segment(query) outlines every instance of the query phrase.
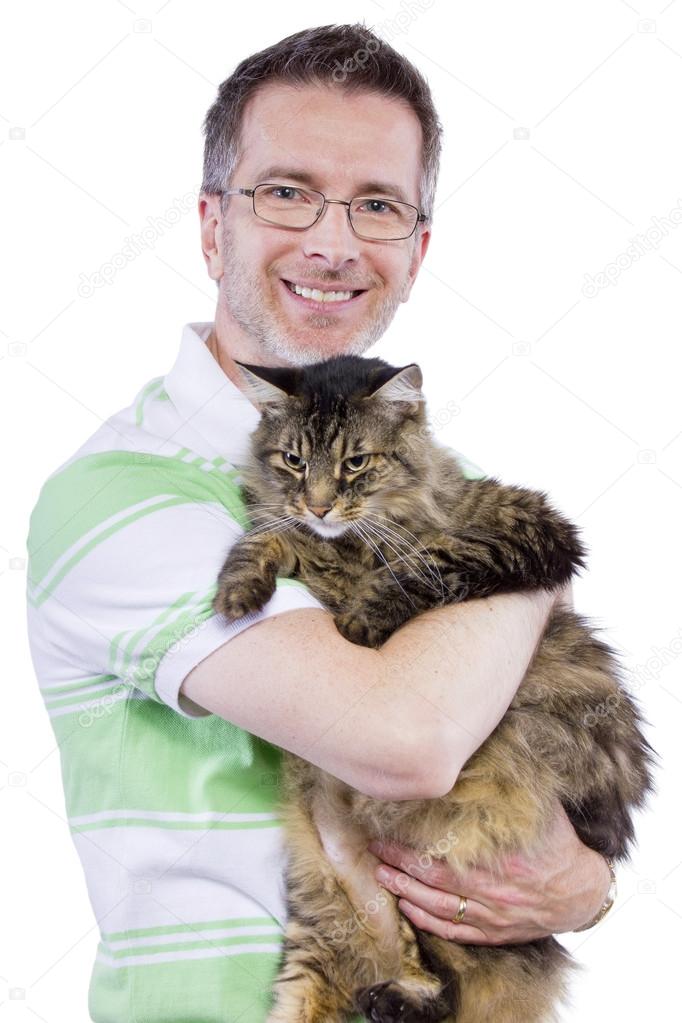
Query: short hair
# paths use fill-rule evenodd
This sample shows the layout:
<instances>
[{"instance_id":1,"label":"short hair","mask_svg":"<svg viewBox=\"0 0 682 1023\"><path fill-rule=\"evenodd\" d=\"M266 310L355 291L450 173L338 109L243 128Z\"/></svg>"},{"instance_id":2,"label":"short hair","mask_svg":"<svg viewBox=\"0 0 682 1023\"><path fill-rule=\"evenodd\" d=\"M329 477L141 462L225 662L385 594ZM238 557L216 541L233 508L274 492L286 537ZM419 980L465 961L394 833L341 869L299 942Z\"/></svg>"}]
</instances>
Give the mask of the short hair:
<instances>
[{"instance_id":1,"label":"short hair","mask_svg":"<svg viewBox=\"0 0 682 1023\"><path fill-rule=\"evenodd\" d=\"M420 209L430 218L432 214L439 168L442 130L427 81L412 63L362 24L357 23L314 27L295 33L244 59L220 86L217 98L206 114L203 127L205 138L202 192L215 193L231 186L231 178L239 158L244 109L249 99L264 85L273 82L297 86L322 83L335 86L349 93L357 93L368 90L406 102L416 114L422 128L422 145L419 190Z\"/></svg>"}]
</instances>

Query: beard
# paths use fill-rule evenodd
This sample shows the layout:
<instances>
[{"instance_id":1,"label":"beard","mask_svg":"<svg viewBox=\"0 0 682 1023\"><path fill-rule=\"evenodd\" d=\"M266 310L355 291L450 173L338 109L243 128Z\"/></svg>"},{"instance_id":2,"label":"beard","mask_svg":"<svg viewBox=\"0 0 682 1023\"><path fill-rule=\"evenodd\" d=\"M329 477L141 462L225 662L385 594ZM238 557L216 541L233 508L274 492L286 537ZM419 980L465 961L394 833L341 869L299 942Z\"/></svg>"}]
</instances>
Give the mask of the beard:
<instances>
[{"instance_id":1,"label":"beard","mask_svg":"<svg viewBox=\"0 0 682 1023\"><path fill-rule=\"evenodd\" d=\"M401 296L408 281L408 273L396 291L387 291L359 323L353 323L344 334L340 351L332 338L339 333L342 314L310 312L299 325L294 324L276 297L277 291L281 286L280 277L267 274L268 288L264 301L262 288L251 270L240 261L238 254L239 247L231 233L224 231L223 259L224 272L220 282L219 302L224 303L226 311L246 334L258 343L264 357L271 356L293 366L303 366L324 360L335 354L361 355L383 335L391 322L401 301ZM321 282L330 285L338 284L340 290L353 290L347 283L327 280Z\"/></svg>"}]
</instances>

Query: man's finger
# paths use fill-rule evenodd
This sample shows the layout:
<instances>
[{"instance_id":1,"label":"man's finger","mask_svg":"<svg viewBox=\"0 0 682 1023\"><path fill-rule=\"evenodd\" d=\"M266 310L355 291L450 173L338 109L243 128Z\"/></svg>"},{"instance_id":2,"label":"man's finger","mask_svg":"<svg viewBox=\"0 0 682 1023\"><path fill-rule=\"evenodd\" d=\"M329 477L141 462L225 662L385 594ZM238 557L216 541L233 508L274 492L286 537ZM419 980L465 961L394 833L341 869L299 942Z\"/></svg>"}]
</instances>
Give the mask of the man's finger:
<instances>
[{"instance_id":1,"label":"man's finger","mask_svg":"<svg viewBox=\"0 0 682 1023\"><path fill-rule=\"evenodd\" d=\"M468 944L490 944L494 943L486 933L477 927L465 924L455 924L449 921L436 917L405 899L400 899L398 904L401 911L419 928L434 934L446 940Z\"/></svg>"},{"instance_id":2,"label":"man's finger","mask_svg":"<svg viewBox=\"0 0 682 1023\"><path fill-rule=\"evenodd\" d=\"M368 847L371 852L384 862L429 885L456 894L461 894L476 898L482 902L486 903L490 890L495 886L494 878L489 874L476 870L458 873L445 861L432 857L427 853L420 854L417 850L394 843L380 843L372 842Z\"/></svg>"}]
</instances>

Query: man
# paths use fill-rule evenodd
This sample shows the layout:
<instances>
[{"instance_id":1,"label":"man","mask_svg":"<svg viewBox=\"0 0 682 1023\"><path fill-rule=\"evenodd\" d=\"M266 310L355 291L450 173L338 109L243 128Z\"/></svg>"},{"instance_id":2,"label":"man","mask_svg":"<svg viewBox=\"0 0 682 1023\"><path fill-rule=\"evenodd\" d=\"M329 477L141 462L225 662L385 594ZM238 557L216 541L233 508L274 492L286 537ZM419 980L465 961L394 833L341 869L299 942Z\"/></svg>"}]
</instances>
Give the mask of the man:
<instances>
[{"instance_id":1,"label":"man","mask_svg":"<svg viewBox=\"0 0 682 1023\"><path fill-rule=\"evenodd\" d=\"M240 63L207 115L203 190L199 201L202 247L209 275L219 285L215 324L187 324L176 363L167 375L151 381L46 481L31 519L28 613L32 656L60 747L69 821L101 932L88 1003L94 1023L265 1020L285 921L282 838L276 811L280 746L295 752L370 795L387 799L435 797L451 789L462 766L500 720L524 675L554 602L571 592L505 595L432 610L407 623L378 651L349 644L337 633L331 616L301 583L283 578L263 610L231 625L211 611L217 574L230 545L249 525L239 493L239 471L260 412L246 396L235 360L266 365L303 365L340 353L362 354L381 336L411 289L428 246L440 147L438 122L426 82L408 62L360 26L325 26L299 33ZM388 888L403 895L402 907L413 923L458 942L516 942L579 927L597 915L610 885L605 859L583 846L558 805L556 824L536 861L512 861L503 883L479 872L456 878L438 861L425 863L418 850L383 849ZM366 228L361 209L384 210L382 200L399 203L410 233L388 238L383 227ZM286 203L293 199L306 210L297 226Z\"/></svg>"}]
</instances>

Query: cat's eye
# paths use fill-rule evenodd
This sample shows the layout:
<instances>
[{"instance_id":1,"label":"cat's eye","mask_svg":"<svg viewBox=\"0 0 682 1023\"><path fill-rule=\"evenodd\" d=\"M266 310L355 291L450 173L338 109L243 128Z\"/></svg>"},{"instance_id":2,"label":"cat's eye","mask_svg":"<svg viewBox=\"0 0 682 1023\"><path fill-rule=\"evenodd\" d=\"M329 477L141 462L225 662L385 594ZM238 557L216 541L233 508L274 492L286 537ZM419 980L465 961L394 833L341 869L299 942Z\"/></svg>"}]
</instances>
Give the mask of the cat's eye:
<instances>
[{"instance_id":1,"label":"cat's eye","mask_svg":"<svg viewBox=\"0 0 682 1023\"><path fill-rule=\"evenodd\" d=\"M303 470L307 464L303 459L291 452L282 452L283 459L286 465L295 470Z\"/></svg>"},{"instance_id":2,"label":"cat's eye","mask_svg":"<svg viewBox=\"0 0 682 1023\"><path fill-rule=\"evenodd\" d=\"M348 471L357 472L366 467L370 458L369 454L364 454L362 455L356 455L344 460L343 465Z\"/></svg>"}]
</instances>

